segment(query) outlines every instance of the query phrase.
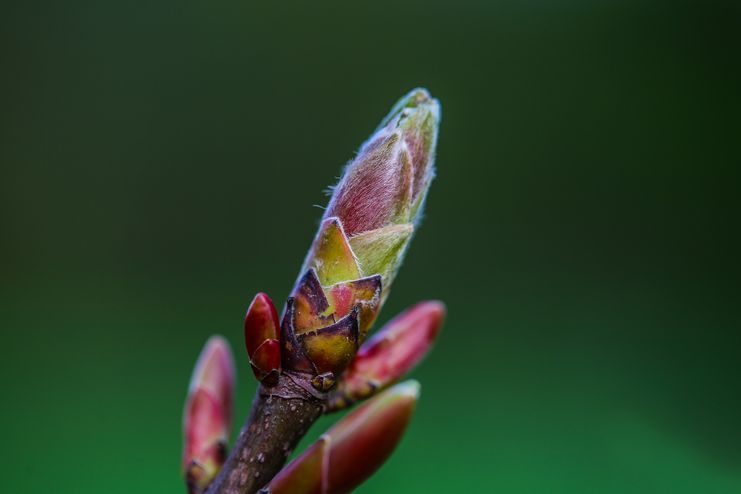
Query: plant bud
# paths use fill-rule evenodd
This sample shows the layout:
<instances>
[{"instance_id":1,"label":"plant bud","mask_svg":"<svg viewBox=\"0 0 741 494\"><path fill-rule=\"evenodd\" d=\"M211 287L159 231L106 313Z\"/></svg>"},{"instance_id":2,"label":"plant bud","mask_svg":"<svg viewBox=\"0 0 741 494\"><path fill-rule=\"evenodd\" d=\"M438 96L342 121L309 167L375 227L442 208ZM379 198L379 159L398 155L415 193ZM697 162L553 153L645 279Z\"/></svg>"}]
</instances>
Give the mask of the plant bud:
<instances>
[{"instance_id":1,"label":"plant bud","mask_svg":"<svg viewBox=\"0 0 741 494\"><path fill-rule=\"evenodd\" d=\"M300 277L286 306L281 327L282 362L285 369L315 374L331 372L337 376L349 363L358 345L363 342L377 316L403 259L434 173L434 157L440 113L438 104L424 89L415 89L401 99L347 167L331 198L319 230L303 266Z\"/></svg>"},{"instance_id":2,"label":"plant bud","mask_svg":"<svg viewBox=\"0 0 741 494\"><path fill-rule=\"evenodd\" d=\"M279 339L279 321L276 309L268 296L263 293L258 293L247 310L244 322L244 335L246 348L255 377L266 386L273 386L277 383L281 366L281 356Z\"/></svg>"},{"instance_id":3,"label":"plant bud","mask_svg":"<svg viewBox=\"0 0 741 494\"><path fill-rule=\"evenodd\" d=\"M344 175L335 189L324 218L335 217L339 218L347 235L351 237L361 233L395 224L414 223L418 215L419 209L434 174L434 153L440 116L439 104L423 89L415 89L398 101L370 139L362 146L358 155L348 166Z\"/></svg>"},{"instance_id":4,"label":"plant bud","mask_svg":"<svg viewBox=\"0 0 741 494\"><path fill-rule=\"evenodd\" d=\"M213 336L208 341L199 357L191 379L183 418L184 444L182 466L190 494L201 493L215 477L226 459L227 445L232 416L232 400L235 376L234 363L228 343L220 336Z\"/></svg>"},{"instance_id":5,"label":"plant bud","mask_svg":"<svg viewBox=\"0 0 741 494\"><path fill-rule=\"evenodd\" d=\"M328 403L328 411L335 411L346 407L355 402L369 397L402 377L412 369L429 351L441 327L445 313L445 306L440 302L428 301L417 304L389 321L381 330L361 346L350 366L343 375L336 388L331 394Z\"/></svg>"},{"instance_id":6,"label":"plant bud","mask_svg":"<svg viewBox=\"0 0 741 494\"><path fill-rule=\"evenodd\" d=\"M390 388L346 416L279 473L262 492L273 494L342 494L350 492L372 475L386 460L397 446L410 420L419 395L419 384L415 381L408 381Z\"/></svg>"}]
</instances>

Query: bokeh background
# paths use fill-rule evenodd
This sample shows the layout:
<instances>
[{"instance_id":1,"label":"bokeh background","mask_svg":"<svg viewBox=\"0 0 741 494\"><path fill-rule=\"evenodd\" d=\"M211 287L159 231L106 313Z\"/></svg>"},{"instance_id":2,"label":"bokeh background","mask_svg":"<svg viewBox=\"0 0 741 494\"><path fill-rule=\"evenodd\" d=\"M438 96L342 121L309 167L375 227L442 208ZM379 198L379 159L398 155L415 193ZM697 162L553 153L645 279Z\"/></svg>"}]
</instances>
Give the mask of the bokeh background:
<instances>
[{"instance_id":1,"label":"bokeh background","mask_svg":"<svg viewBox=\"0 0 741 494\"><path fill-rule=\"evenodd\" d=\"M447 323L434 353L412 375L423 382L422 398L411 429L389 463L357 492L630 493L741 493L741 315L739 217L741 9L736 1L493 1L255 2L251 0L50 1L5 2L1 16L0 239L0 469L4 493L82 493L183 492L179 471L181 410L193 362L209 334L222 333L233 343L240 367L236 427L247 413L255 386L242 349L240 319L254 292L265 291L282 301L294 280L327 199L323 192L396 99L414 86L427 86L443 105L437 179L429 197L427 213L381 320L419 300L439 297L450 307ZM309 441L334 421L334 416L314 427Z\"/></svg>"}]
</instances>

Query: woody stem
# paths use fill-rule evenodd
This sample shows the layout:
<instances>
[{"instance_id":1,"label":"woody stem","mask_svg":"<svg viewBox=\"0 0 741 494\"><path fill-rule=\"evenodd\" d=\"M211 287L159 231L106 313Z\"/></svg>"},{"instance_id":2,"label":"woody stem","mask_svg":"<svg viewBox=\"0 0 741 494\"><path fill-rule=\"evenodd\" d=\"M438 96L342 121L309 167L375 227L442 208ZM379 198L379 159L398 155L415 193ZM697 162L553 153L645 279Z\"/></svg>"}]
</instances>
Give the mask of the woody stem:
<instances>
[{"instance_id":1,"label":"woody stem","mask_svg":"<svg viewBox=\"0 0 741 494\"><path fill-rule=\"evenodd\" d=\"M295 447L311 426L322 415L327 396L318 392L311 387L310 376L294 373L282 373L276 386L269 388L260 385L253 402L252 408L235 444L222 469L212 484L206 489L206 494L254 494L278 473Z\"/></svg>"}]
</instances>

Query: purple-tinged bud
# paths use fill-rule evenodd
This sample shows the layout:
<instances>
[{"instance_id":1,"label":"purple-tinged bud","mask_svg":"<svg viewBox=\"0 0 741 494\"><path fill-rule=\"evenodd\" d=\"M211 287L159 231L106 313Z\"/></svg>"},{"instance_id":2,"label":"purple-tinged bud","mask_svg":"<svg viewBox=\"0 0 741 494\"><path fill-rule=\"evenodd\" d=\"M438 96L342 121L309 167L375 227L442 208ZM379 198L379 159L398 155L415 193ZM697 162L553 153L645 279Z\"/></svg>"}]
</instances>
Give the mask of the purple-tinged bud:
<instances>
[{"instance_id":1,"label":"purple-tinged bud","mask_svg":"<svg viewBox=\"0 0 741 494\"><path fill-rule=\"evenodd\" d=\"M445 307L441 302L428 301L417 304L389 321L381 330L361 346L350 366L343 375L329 399L327 409L333 411L344 408L355 402L365 399L404 376L425 356L431 347L442 325L445 314Z\"/></svg>"},{"instance_id":2,"label":"purple-tinged bud","mask_svg":"<svg viewBox=\"0 0 741 494\"><path fill-rule=\"evenodd\" d=\"M401 99L347 167L330 200L319 230L304 262L299 278L287 303L281 325L281 347L283 369L316 375L333 373L317 381L323 390L345 369L357 348L364 340L379 312L406 251L434 172L434 157L440 113L439 104L424 89L415 89Z\"/></svg>"},{"instance_id":3,"label":"purple-tinged bud","mask_svg":"<svg viewBox=\"0 0 741 494\"><path fill-rule=\"evenodd\" d=\"M361 148L359 155L348 167L342 179L336 188L325 217L338 217L342 223L346 234L350 236L407 220L412 197L412 188L414 173L409 152L400 133L394 129L384 129Z\"/></svg>"},{"instance_id":4,"label":"purple-tinged bud","mask_svg":"<svg viewBox=\"0 0 741 494\"><path fill-rule=\"evenodd\" d=\"M262 492L273 494L343 494L352 491L369 477L387 460L398 444L410 420L419 396L419 384L415 381L408 381L397 385L380 394L346 416L279 473Z\"/></svg>"},{"instance_id":5,"label":"purple-tinged bud","mask_svg":"<svg viewBox=\"0 0 741 494\"><path fill-rule=\"evenodd\" d=\"M232 418L232 401L235 377L234 363L229 345L222 337L213 336L207 342L199 357L191 379L183 418L184 440L182 467L190 494L201 493L215 477L225 461L227 444Z\"/></svg>"},{"instance_id":6,"label":"purple-tinged bud","mask_svg":"<svg viewBox=\"0 0 741 494\"><path fill-rule=\"evenodd\" d=\"M440 113L439 104L425 89L415 89L402 98L385 118L374 134L361 148L357 156L348 166L344 175L336 187L324 218L338 217L348 237L395 224L414 223L431 180L434 175L434 157Z\"/></svg>"}]
</instances>

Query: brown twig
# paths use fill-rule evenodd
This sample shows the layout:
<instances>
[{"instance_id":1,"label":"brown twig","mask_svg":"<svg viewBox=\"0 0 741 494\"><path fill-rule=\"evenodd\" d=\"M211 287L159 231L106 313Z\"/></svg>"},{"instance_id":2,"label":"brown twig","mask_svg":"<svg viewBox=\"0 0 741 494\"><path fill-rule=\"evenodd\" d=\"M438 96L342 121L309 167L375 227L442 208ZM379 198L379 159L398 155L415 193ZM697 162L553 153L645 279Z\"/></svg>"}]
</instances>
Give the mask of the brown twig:
<instances>
[{"instance_id":1,"label":"brown twig","mask_svg":"<svg viewBox=\"0 0 741 494\"><path fill-rule=\"evenodd\" d=\"M311 376L294 373L283 372L276 387L268 388L261 386L258 390L252 405L251 411L228 458L218 476L207 490L205 494L253 494L273 478L276 473L280 470L295 447L311 426L322 414L327 396L319 393L310 385Z\"/></svg>"}]
</instances>

